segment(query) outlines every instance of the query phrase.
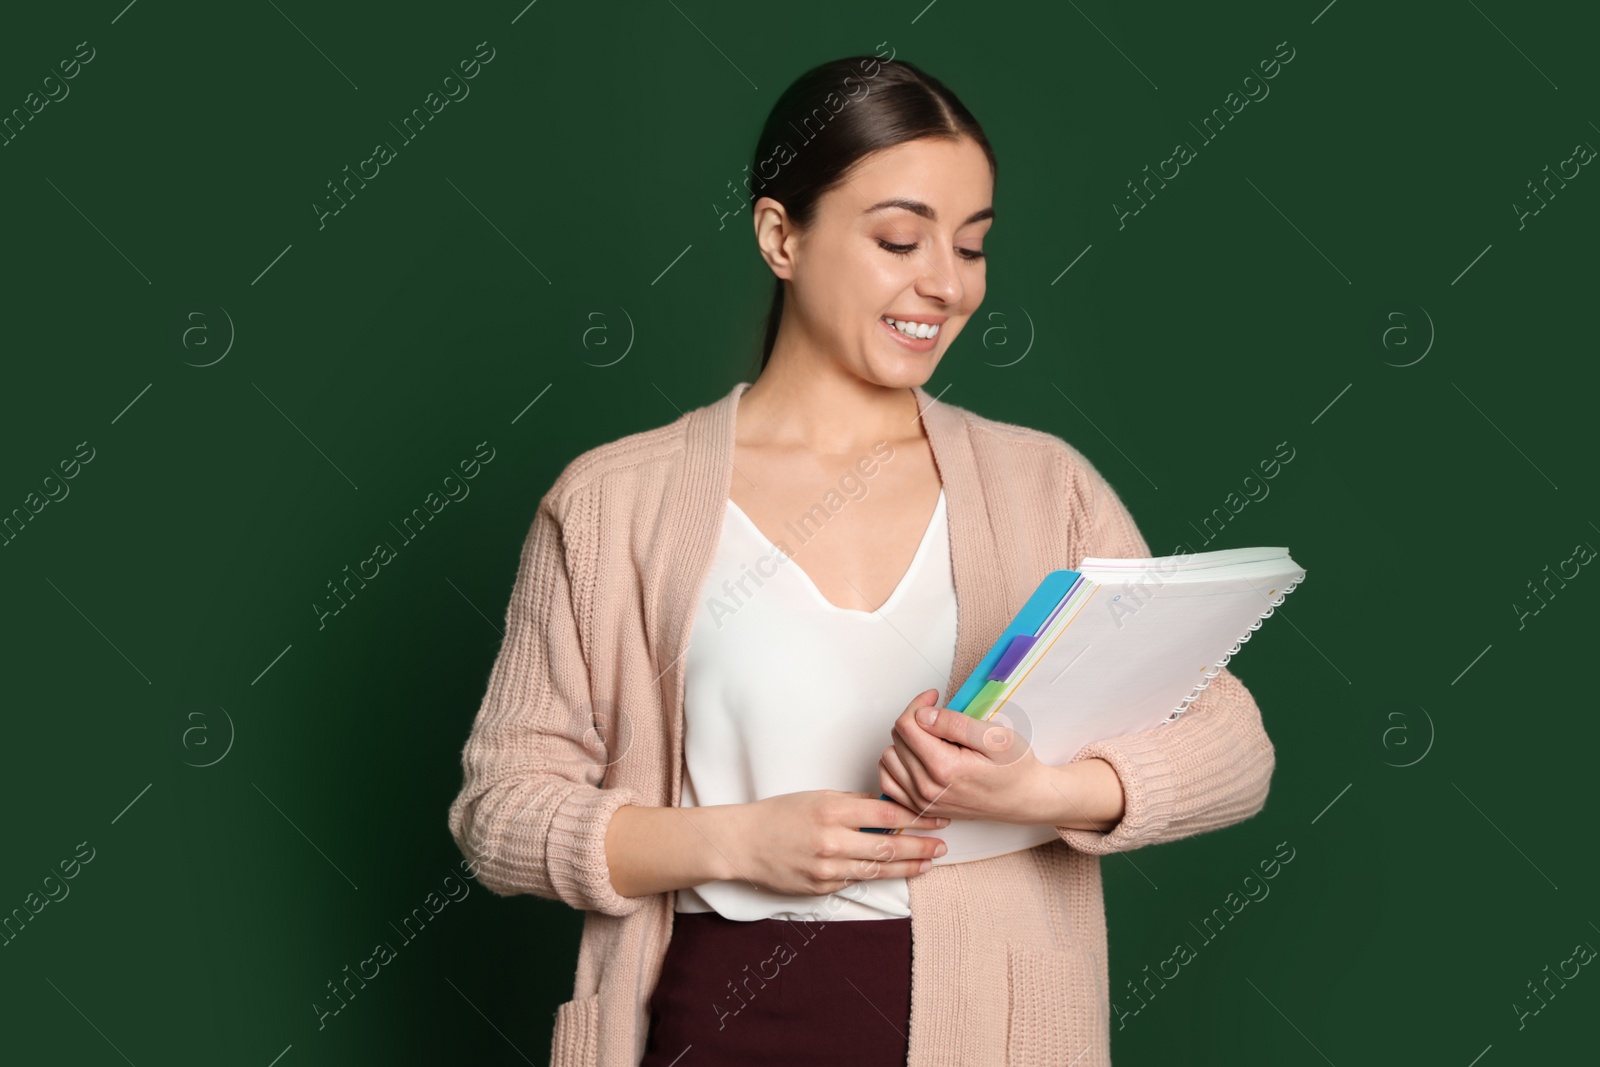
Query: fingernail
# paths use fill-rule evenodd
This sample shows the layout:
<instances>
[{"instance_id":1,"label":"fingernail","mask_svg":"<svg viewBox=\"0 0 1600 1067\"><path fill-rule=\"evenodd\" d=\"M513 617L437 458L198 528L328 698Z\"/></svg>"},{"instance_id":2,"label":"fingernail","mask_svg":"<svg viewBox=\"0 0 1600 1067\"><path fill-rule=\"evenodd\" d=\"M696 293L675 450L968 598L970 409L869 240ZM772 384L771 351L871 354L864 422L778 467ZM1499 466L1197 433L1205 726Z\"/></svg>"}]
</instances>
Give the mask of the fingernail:
<instances>
[{"instance_id":1,"label":"fingernail","mask_svg":"<svg viewBox=\"0 0 1600 1067\"><path fill-rule=\"evenodd\" d=\"M941 828L949 825L951 820L947 817L938 817L937 824Z\"/></svg>"},{"instance_id":2,"label":"fingernail","mask_svg":"<svg viewBox=\"0 0 1600 1067\"><path fill-rule=\"evenodd\" d=\"M919 867L919 873L925 873L930 870L932 865L930 860L923 860Z\"/></svg>"},{"instance_id":3,"label":"fingernail","mask_svg":"<svg viewBox=\"0 0 1600 1067\"><path fill-rule=\"evenodd\" d=\"M947 846L942 842L937 845L935 852L935 856L944 856L947 852Z\"/></svg>"},{"instance_id":4,"label":"fingernail","mask_svg":"<svg viewBox=\"0 0 1600 1067\"><path fill-rule=\"evenodd\" d=\"M918 721L925 725L929 725L933 724L937 717L937 713L936 709L930 707L919 710L917 714Z\"/></svg>"}]
</instances>

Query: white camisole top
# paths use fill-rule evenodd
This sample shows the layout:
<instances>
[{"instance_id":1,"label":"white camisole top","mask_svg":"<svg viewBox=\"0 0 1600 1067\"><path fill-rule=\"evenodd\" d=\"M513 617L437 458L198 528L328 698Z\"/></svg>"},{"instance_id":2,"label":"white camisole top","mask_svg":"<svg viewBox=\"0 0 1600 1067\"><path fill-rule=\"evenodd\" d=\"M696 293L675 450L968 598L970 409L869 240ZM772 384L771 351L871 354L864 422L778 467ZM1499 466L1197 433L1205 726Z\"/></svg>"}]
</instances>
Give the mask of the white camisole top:
<instances>
[{"instance_id":1,"label":"white camisole top","mask_svg":"<svg viewBox=\"0 0 1600 1067\"><path fill-rule=\"evenodd\" d=\"M957 607L949 547L945 493L941 490L933 515L906 573L887 601L875 612L841 608L826 600L798 562L806 558L801 531L790 525L776 546L731 499L727 501L720 540L697 607L685 664L683 807L751 802L791 792L825 789L881 794L878 759L892 741L891 726L917 693L933 687L947 700L956 646ZM776 893L741 878L709 882L677 892L677 912L717 912L730 919L858 920L909 917L906 878L856 880L835 895L795 896Z\"/></svg>"}]
</instances>

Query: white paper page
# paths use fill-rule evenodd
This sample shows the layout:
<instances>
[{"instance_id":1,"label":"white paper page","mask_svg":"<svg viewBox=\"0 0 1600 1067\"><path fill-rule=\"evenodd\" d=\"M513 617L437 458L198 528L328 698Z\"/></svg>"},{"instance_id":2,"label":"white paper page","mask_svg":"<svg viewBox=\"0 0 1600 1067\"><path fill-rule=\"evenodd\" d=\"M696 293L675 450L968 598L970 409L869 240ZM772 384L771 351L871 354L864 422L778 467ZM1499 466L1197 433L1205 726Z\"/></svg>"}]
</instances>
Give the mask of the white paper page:
<instances>
[{"instance_id":1,"label":"white paper page","mask_svg":"<svg viewBox=\"0 0 1600 1067\"><path fill-rule=\"evenodd\" d=\"M1043 652L991 719L1028 737L1039 760L1054 767L1068 763L1087 743L1156 728L1268 612L1305 574L1285 553L1275 560L1261 560L1259 548L1251 561L1208 571L1210 577L1178 576L1168 569L1166 578L1139 583L1139 574L1091 568L1085 560L1081 572L1098 586L1087 603ZM1059 837L1052 826L1027 826L983 820L958 820L935 834L947 843L950 851L933 864L973 861L1030 847ZM1245 573L1248 577L1216 577L1223 573Z\"/></svg>"}]
</instances>

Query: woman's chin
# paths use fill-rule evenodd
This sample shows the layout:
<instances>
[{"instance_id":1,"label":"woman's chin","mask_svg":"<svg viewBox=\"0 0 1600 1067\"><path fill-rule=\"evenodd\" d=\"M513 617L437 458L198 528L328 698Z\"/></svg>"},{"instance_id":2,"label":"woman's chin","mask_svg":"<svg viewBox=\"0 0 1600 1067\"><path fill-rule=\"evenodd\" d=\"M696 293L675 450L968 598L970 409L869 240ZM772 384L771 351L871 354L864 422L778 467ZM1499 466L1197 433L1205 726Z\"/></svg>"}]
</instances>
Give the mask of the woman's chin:
<instances>
[{"instance_id":1,"label":"woman's chin","mask_svg":"<svg viewBox=\"0 0 1600 1067\"><path fill-rule=\"evenodd\" d=\"M892 359L876 358L870 361L867 377L876 384L888 388L907 388L924 386L930 380L939 361L940 353L934 352L927 354L906 354Z\"/></svg>"}]
</instances>

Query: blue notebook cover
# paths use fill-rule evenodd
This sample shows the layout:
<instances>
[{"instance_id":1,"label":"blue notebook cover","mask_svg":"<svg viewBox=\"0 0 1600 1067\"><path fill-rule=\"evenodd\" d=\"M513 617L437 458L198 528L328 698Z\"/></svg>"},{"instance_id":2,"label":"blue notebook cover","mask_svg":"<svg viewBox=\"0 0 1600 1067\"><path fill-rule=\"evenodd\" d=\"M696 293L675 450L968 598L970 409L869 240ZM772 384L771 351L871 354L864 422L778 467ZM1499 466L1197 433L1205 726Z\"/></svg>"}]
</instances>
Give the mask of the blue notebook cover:
<instances>
[{"instance_id":1,"label":"blue notebook cover","mask_svg":"<svg viewBox=\"0 0 1600 1067\"><path fill-rule=\"evenodd\" d=\"M957 711L964 711L972 699L987 682L1017 636L1033 636L1080 577L1079 572L1068 570L1056 570L1046 576L990 650L980 661L966 681L944 706Z\"/></svg>"}]
</instances>

